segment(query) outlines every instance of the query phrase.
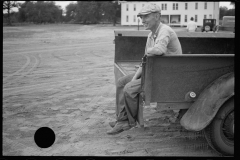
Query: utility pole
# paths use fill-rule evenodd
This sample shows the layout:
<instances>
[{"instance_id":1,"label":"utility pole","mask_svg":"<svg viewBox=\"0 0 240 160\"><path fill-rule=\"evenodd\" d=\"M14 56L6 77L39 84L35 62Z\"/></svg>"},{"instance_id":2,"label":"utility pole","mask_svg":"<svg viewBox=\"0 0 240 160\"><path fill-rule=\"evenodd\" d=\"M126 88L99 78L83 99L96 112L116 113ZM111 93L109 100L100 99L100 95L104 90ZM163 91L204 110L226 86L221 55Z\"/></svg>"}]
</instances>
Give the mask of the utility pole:
<instances>
[{"instance_id":1,"label":"utility pole","mask_svg":"<svg viewBox=\"0 0 240 160\"><path fill-rule=\"evenodd\" d=\"M138 18L138 31L139 29L139 24L140 20Z\"/></svg>"}]
</instances>

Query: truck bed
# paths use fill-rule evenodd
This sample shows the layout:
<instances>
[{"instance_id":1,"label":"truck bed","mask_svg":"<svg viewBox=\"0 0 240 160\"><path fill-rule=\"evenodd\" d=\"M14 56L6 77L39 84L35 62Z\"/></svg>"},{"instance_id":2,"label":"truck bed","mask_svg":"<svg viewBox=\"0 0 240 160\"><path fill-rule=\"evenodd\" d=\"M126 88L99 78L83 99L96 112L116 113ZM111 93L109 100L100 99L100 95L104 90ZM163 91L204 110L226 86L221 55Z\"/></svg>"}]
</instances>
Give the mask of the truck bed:
<instances>
[{"instance_id":1,"label":"truck bed","mask_svg":"<svg viewBox=\"0 0 240 160\"><path fill-rule=\"evenodd\" d=\"M115 64L122 73L123 75L127 75L133 73L135 73L137 71L138 67L141 62L142 61L131 61L127 62L116 62Z\"/></svg>"}]
</instances>

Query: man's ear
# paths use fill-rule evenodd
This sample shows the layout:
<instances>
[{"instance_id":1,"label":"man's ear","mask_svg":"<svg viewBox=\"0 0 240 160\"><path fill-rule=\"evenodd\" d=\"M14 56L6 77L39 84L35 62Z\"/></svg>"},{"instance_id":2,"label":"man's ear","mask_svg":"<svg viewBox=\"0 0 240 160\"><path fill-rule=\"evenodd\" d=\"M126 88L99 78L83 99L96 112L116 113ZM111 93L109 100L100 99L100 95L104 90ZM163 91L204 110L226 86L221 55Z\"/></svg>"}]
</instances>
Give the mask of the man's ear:
<instances>
[{"instance_id":1,"label":"man's ear","mask_svg":"<svg viewBox=\"0 0 240 160\"><path fill-rule=\"evenodd\" d=\"M157 21L158 19L158 14L156 13L154 13L154 16Z\"/></svg>"},{"instance_id":2,"label":"man's ear","mask_svg":"<svg viewBox=\"0 0 240 160\"><path fill-rule=\"evenodd\" d=\"M156 15L156 19L160 20L161 14L160 13L156 13L158 14L154 14Z\"/></svg>"}]
</instances>

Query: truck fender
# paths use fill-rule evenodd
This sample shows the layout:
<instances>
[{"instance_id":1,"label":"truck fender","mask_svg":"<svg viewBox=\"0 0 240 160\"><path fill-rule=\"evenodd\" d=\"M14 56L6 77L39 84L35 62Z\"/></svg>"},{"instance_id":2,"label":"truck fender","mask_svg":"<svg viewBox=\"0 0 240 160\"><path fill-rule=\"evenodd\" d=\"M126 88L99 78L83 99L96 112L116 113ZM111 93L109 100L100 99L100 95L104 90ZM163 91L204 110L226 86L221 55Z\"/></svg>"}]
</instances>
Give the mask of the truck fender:
<instances>
[{"instance_id":1,"label":"truck fender","mask_svg":"<svg viewBox=\"0 0 240 160\"><path fill-rule=\"evenodd\" d=\"M192 131L199 131L203 129L209 124L210 124L212 120L215 116L219 109L224 103L226 101L233 96L234 96L234 72L230 72L220 77L211 83L204 89L196 100L190 107L184 115L180 121L180 124L186 129Z\"/></svg>"}]
</instances>

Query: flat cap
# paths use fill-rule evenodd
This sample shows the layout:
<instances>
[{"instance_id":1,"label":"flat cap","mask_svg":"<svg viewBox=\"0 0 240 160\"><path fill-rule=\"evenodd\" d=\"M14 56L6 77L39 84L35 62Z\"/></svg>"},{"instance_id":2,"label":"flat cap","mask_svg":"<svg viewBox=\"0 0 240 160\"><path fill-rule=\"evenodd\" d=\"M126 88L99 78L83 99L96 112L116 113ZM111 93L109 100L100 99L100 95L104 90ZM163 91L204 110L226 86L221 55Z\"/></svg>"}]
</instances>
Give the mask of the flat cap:
<instances>
[{"instance_id":1,"label":"flat cap","mask_svg":"<svg viewBox=\"0 0 240 160\"><path fill-rule=\"evenodd\" d=\"M138 14L137 17L144 15L146 15L152 13L158 13L156 12L161 13L161 10L159 6L155 4L150 3L150 4L147 5L142 8Z\"/></svg>"}]
</instances>

